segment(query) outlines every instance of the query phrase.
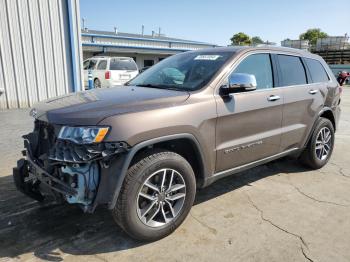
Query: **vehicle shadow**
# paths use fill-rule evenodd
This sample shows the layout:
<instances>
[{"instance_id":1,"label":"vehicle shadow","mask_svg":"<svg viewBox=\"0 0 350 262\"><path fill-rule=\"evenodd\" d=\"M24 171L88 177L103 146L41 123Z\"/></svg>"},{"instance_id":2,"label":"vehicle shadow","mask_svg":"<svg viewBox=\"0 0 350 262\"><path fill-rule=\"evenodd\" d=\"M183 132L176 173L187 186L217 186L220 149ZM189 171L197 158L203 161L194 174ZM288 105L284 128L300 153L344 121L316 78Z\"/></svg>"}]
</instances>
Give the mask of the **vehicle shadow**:
<instances>
[{"instance_id":1,"label":"vehicle shadow","mask_svg":"<svg viewBox=\"0 0 350 262\"><path fill-rule=\"evenodd\" d=\"M98 209L94 214L85 214L77 207L65 205L47 205L41 206L16 190L11 176L0 177L0 258L14 258L27 253L33 253L36 257L50 261L62 261L64 254L79 255L93 255L135 248L146 243L136 241L127 236L115 223L109 211L103 208ZM198 191L196 198L195 205L199 204L251 183L258 180L284 172L290 173L301 172L306 170L292 160L284 159L278 162L274 162L250 170L237 175L225 178L202 190Z\"/></svg>"}]
</instances>

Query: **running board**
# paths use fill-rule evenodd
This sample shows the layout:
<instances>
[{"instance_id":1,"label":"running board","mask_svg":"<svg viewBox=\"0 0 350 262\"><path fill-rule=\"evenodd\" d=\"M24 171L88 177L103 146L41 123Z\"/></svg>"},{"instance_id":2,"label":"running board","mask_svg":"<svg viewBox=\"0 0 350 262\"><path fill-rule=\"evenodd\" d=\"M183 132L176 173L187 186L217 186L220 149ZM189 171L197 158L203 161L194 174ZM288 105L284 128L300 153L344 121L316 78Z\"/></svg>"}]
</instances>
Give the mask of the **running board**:
<instances>
[{"instance_id":1,"label":"running board","mask_svg":"<svg viewBox=\"0 0 350 262\"><path fill-rule=\"evenodd\" d=\"M211 184L219 179L244 171L249 169L269 162L277 159L291 154L299 150L299 148L293 148L285 151L272 156L267 157L250 163L233 168L216 173L206 179L204 183L203 187L205 187Z\"/></svg>"}]
</instances>

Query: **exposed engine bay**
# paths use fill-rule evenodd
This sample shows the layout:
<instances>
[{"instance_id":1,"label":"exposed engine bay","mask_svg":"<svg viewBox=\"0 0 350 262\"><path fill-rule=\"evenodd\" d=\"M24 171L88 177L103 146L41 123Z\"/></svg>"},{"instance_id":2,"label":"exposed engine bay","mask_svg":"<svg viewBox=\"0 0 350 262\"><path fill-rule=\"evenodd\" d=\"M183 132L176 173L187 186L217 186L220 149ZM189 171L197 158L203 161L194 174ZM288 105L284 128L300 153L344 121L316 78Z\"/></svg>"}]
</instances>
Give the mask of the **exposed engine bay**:
<instances>
[{"instance_id":1,"label":"exposed engine bay","mask_svg":"<svg viewBox=\"0 0 350 262\"><path fill-rule=\"evenodd\" d=\"M75 195L65 195L65 197L67 202L73 204L77 203L85 206L90 205L96 193L99 182L100 174L98 165L95 160L95 162L86 164L78 164L71 166L69 165L61 167L61 176L65 181L68 184L73 188L77 190Z\"/></svg>"},{"instance_id":2,"label":"exposed engine bay","mask_svg":"<svg viewBox=\"0 0 350 262\"><path fill-rule=\"evenodd\" d=\"M120 155L128 151L128 145L123 142L109 142L82 144L78 144L68 140L64 140L57 138L61 127L52 125L42 121L36 120L34 131L28 134L23 136L25 149L22 153L26 158L18 161L17 166L14 170L14 177L17 188L24 193L37 200L42 201L47 198L57 201L65 201L71 204L79 204L84 210L88 212L94 209L93 203L96 197L101 181L101 172L109 169L112 162Z\"/></svg>"}]
</instances>

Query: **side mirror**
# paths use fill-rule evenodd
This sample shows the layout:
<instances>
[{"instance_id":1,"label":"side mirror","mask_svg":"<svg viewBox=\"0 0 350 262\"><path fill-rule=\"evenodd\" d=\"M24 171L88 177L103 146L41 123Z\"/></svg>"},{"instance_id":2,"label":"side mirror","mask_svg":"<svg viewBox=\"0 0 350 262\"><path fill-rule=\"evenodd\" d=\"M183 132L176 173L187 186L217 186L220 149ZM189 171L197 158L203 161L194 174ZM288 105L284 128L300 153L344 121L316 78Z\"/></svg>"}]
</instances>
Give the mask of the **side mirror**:
<instances>
[{"instance_id":1,"label":"side mirror","mask_svg":"<svg viewBox=\"0 0 350 262\"><path fill-rule=\"evenodd\" d=\"M228 80L228 84L221 87L220 90L220 94L225 96L231 93L240 92L251 91L256 90L257 85L255 76L253 75L241 73L233 73L229 76Z\"/></svg>"}]
</instances>

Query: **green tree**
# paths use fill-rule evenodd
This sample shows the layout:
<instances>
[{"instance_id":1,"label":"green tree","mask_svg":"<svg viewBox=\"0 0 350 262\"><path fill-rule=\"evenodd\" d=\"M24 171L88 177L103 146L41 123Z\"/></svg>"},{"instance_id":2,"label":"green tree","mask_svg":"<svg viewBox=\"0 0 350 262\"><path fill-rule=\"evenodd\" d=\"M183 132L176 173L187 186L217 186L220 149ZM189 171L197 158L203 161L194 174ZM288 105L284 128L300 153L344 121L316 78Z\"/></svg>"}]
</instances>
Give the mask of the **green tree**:
<instances>
[{"instance_id":1,"label":"green tree","mask_svg":"<svg viewBox=\"0 0 350 262\"><path fill-rule=\"evenodd\" d=\"M328 37L328 34L324 32L322 32L320 28L312 28L314 29L309 29L304 33L302 33L299 37L300 40L309 40L309 41L311 45L315 45L317 41L318 38L323 38Z\"/></svg>"},{"instance_id":2,"label":"green tree","mask_svg":"<svg viewBox=\"0 0 350 262\"><path fill-rule=\"evenodd\" d=\"M253 37L252 37L251 41L253 45L263 44L264 42L259 36L255 36Z\"/></svg>"},{"instance_id":3,"label":"green tree","mask_svg":"<svg viewBox=\"0 0 350 262\"><path fill-rule=\"evenodd\" d=\"M251 38L246 34L242 32L240 32L236 34L230 39L232 45L239 45L241 46L246 45L250 45L252 42Z\"/></svg>"}]
</instances>

